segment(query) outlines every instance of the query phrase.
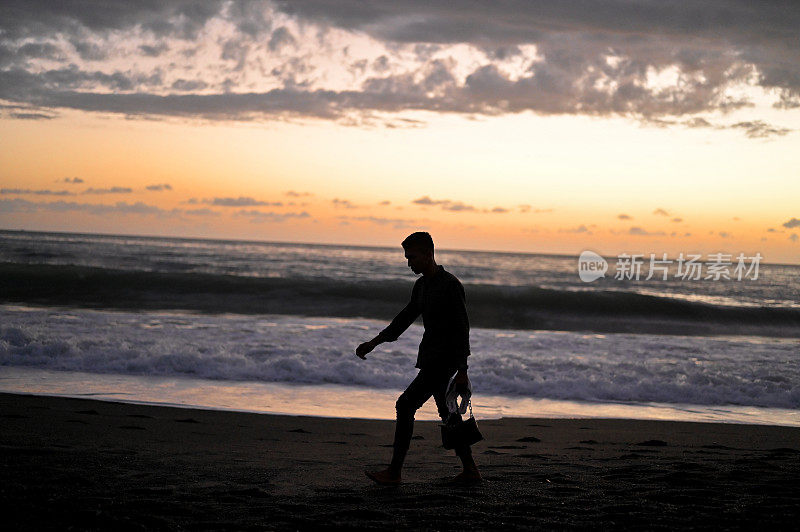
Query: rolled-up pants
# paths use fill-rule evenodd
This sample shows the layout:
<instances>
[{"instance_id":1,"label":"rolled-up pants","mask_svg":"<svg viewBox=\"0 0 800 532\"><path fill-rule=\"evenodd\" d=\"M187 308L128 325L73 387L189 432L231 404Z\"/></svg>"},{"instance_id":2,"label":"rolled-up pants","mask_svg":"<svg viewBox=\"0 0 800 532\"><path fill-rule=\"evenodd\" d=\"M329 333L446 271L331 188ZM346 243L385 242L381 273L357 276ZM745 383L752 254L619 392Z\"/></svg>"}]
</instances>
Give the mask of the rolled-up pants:
<instances>
[{"instance_id":1,"label":"rolled-up pants","mask_svg":"<svg viewBox=\"0 0 800 532\"><path fill-rule=\"evenodd\" d=\"M395 449L404 450L409 448L413 433L415 412L432 396L435 400L439 415L444 422L450 415L445 400L449 379L457 372L456 368L435 369L427 368L420 370L416 377L396 402L397 419L394 443ZM469 445L454 449L459 457L472 455Z\"/></svg>"}]
</instances>

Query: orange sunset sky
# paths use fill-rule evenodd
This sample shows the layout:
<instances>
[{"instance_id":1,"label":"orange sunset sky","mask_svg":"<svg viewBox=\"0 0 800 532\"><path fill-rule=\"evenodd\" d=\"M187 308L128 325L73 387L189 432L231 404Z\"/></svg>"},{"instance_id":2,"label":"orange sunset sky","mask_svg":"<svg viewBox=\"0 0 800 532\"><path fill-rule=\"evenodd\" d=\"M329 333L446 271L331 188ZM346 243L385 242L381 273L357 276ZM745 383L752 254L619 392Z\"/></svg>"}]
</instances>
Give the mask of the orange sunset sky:
<instances>
[{"instance_id":1,"label":"orange sunset sky","mask_svg":"<svg viewBox=\"0 0 800 532\"><path fill-rule=\"evenodd\" d=\"M762 253L766 262L800 263L800 49L797 45L800 9L797 3L597 1L588 10L582 2L435 3L398 0L394 2L163 2L158 5L6 2L0 7L0 228L395 246L411 230L429 230L442 248L577 254L586 248L602 253Z\"/></svg>"}]
</instances>

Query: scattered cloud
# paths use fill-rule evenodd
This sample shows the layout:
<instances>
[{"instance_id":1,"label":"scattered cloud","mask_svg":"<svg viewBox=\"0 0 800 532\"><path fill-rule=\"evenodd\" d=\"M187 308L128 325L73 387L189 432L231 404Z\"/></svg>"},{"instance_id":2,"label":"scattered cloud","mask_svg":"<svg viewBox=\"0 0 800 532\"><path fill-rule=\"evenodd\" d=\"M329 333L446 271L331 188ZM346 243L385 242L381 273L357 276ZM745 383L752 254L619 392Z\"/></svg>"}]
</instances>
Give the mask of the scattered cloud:
<instances>
[{"instance_id":1,"label":"scattered cloud","mask_svg":"<svg viewBox=\"0 0 800 532\"><path fill-rule=\"evenodd\" d=\"M788 229L792 229L795 228L800 227L800 220L796 218L793 217L788 221L782 224L782 226Z\"/></svg>"},{"instance_id":2,"label":"scattered cloud","mask_svg":"<svg viewBox=\"0 0 800 532\"><path fill-rule=\"evenodd\" d=\"M651 232L637 226L629 228L628 234L638 236L664 236L667 234L662 231Z\"/></svg>"},{"instance_id":3,"label":"scattered cloud","mask_svg":"<svg viewBox=\"0 0 800 532\"><path fill-rule=\"evenodd\" d=\"M290 190L285 192L285 195L291 197L306 197L313 196L313 194L309 192L300 192L292 190Z\"/></svg>"},{"instance_id":4,"label":"scattered cloud","mask_svg":"<svg viewBox=\"0 0 800 532\"><path fill-rule=\"evenodd\" d=\"M669 213L665 210L661 208L658 208L654 210L652 214L656 215L665 216L669 216Z\"/></svg>"},{"instance_id":5,"label":"scattered cloud","mask_svg":"<svg viewBox=\"0 0 800 532\"><path fill-rule=\"evenodd\" d=\"M339 199L340 198L336 198L331 201L335 208L341 208L352 209L356 208L356 205L352 204L349 200Z\"/></svg>"},{"instance_id":6,"label":"scattered cloud","mask_svg":"<svg viewBox=\"0 0 800 532\"><path fill-rule=\"evenodd\" d=\"M218 197L203 199L202 203L215 206L232 207L270 206L283 206L282 202L270 202L256 199L251 197L240 196L238 197ZM189 204L197 203L190 199Z\"/></svg>"},{"instance_id":7,"label":"scattered cloud","mask_svg":"<svg viewBox=\"0 0 800 532\"><path fill-rule=\"evenodd\" d=\"M621 220L631 220L632 218L633 217L627 214L620 214L616 216L618 217L617 218Z\"/></svg>"},{"instance_id":8,"label":"scattered cloud","mask_svg":"<svg viewBox=\"0 0 800 532\"><path fill-rule=\"evenodd\" d=\"M219 216L220 213L207 208L202 208L198 209L188 209L183 211L184 214L192 216Z\"/></svg>"},{"instance_id":9,"label":"scattered cloud","mask_svg":"<svg viewBox=\"0 0 800 532\"><path fill-rule=\"evenodd\" d=\"M717 234L722 238L730 238L731 236L731 234L727 232L723 231L721 231Z\"/></svg>"},{"instance_id":10,"label":"scattered cloud","mask_svg":"<svg viewBox=\"0 0 800 532\"><path fill-rule=\"evenodd\" d=\"M47 189L28 189L8 188L0 189L0 194L7 195L43 195L66 196L70 196L75 195L75 193L67 190L60 190L56 191Z\"/></svg>"},{"instance_id":11,"label":"scattered cloud","mask_svg":"<svg viewBox=\"0 0 800 532\"><path fill-rule=\"evenodd\" d=\"M93 188L91 187L82 192L85 194L93 194L97 195L108 194L127 194L133 192L131 188L127 187L121 187L115 186L110 188Z\"/></svg>"},{"instance_id":12,"label":"scattered cloud","mask_svg":"<svg viewBox=\"0 0 800 532\"><path fill-rule=\"evenodd\" d=\"M134 203L118 202L112 205L106 204L93 204L61 201L47 202L33 202L21 199L0 200L0 212L35 212L39 211L54 212L83 212L95 215L122 214L169 216L180 214L181 210L166 210L159 207L139 202Z\"/></svg>"},{"instance_id":13,"label":"scattered cloud","mask_svg":"<svg viewBox=\"0 0 800 532\"><path fill-rule=\"evenodd\" d=\"M683 219L679 217L676 217L671 219L671 221L675 223L679 223L683 221Z\"/></svg>"},{"instance_id":14,"label":"scattered cloud","mask_svg":"<svg viewBox=\"0 0 800 532\"><path fill-rule=\"evenodd\" d=\"M738 122L727 127L734 129L743 129L748 138L767 138L773 136L784 136L792 131L791 129L778 127L773 126L761 120L756 121Z\"/></svg>"},{"instance_id":15,"label":"scattered cloud","mask_svg":"<svg viewBox=\"0 0 800 532\"><path fill-rule=\"evenodd\" d=\"M391 204L391 201L387 200L382 200L384 201L379 202L379 205L383 206L387 206Z\"/></svg>"},{"instance_id":16,"label":"scattered cloud","mask_svg":"<svg viewBox=\"0 0 800 532\"><path fill-rule=\"evenodd\" d=\"M62 182L72 184L78 184L85 183L83 179L78 177L74 177L70 178L71 177L67 177L63 179L58 182Z\"/></svg>"},{"instance_id":17,"label":"scattered cloud","mask_svg":"<svg viewBox=\"0 0 800 532\"><path fill-rule=\"evenodd\" d=\"M797 234L793 233L789 236L789 238L790 240L795 243L798 242L799 238Z\"/></svg>"},{"instance_id":18,"label":"scattered cloud","mask_svg":"<svg viewBox=\"0 0 800 532\"><path fill-rule=\"evenodd\" d=\"M250 219L251 223L277 223L284 222L291 219L303 219L310 218L309 212L304 211L297 213L291 212L285 213L265 212L254 210L239 210L236 214Z\"/></svg>"},{"instance_id":19,"label":"scattered cloud","mask_svg":"<svg viewBox=\"0 0 800 532\"><path fill-rule=\"evenodd\" d=\"M172 186L169 184L163 183L165 184L158 184L150 185L146 186L146 189L150 191L157 191L172 190Z\"/></svg>"},{"instance_id":20,"label":"scattered cloud","mask_svg":"<svg viewBox=\"0 0 800 532\"><path fill-rule=\"evenodd\" d=\"M414 227L418 224L418 220L413 220L397 218L390 218L370 216L361 216L357 217L347 216L338 216L338 219L343 220L365 222L383 226L390 225L396 229L400 229Z\"/></svg>"},{"instance_id":21,"label":"scattered cloud","mask_svg":"<svg viewBox=\"0 0 800 532\"><path fill-rule=\"evenodd\" d=\"M564 233L581 233L592 234L592 233L585 225L581 225L574 228L559 229L559 232Z\"/></svg>"},{"instance_id":22,"label":"scattered cloud","mask_svg":"<svg viewBox=\"0 0 800 532\"><path fill-rule=\"evenodd\" d=\"M465 204L459 201L447 200L433 200L428 196L424 196L412 201L412 203L424 206L440 206L443 210L454 211L474 211L478 210L474 206Z\"/></svg>"}]
</instances>

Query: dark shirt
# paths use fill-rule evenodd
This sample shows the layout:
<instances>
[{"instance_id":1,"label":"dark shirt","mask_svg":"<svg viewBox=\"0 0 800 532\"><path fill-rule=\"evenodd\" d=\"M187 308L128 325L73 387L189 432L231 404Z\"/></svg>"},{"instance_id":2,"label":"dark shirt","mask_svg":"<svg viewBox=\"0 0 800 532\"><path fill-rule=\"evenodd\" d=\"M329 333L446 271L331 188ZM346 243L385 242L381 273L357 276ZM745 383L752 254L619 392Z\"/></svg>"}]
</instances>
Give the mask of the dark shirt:
<instances>
[{"instance_id":1,"label":"dark shirt","mask_svg":"<svg viewBox=\"0 0 800 532\"><path fill-rule=\"evenodd\" d=\"M469 337L469 323L466 308L464 288L458 279L439 265L436 273L432 277L423 276L415 282L409 303L405 307L379 335L385 341L395 341L422 313L424 330L415 367L422 369L427 368L467 368L467 358L470 354Z\"/></svg>"}]
</instances>

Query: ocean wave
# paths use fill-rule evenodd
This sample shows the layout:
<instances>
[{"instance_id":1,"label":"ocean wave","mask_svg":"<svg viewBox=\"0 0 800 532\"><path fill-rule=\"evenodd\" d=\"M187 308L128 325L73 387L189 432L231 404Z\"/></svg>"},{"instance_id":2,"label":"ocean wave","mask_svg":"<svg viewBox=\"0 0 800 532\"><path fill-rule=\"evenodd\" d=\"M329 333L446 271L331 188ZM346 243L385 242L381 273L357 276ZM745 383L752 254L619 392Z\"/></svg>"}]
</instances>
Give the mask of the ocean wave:
<instances>
[{"instance_id":1,"label":"ocean wave","mask_svg":"<svg viewBox=\"0 0 800 532\"><path fill-rule=\"evenodd\" d=\"M205 379L343 385L400 390L410 383L421 327L415 325L396 342L382 345L363 362L355 357L355 346L373 336L385 323L375 320L284 316L210 315L0 307L0 365L95 373L197 377ZM797 341L751 337L696 337L630 334L591 334L475 328L471 335L470 375L477 394L604 402L647 403L651 402L708 405L738 405L800 409L800 364L796 362Z\"/></svg>"},{"instance_id":2,"label":"ocean wave","mask_svg":"<svg viewBox=\"0 0 800 532\"><path fill-rule=\"evenodd\" d=\"M391 319L407 301L413 283L387 280L348 282L322 278L272 278L177 272L148 272L77 266L0 263L0 301L99 308L157 310L178 309L212 313L280 314ZM502 328L710 335L723 334L750 334L783 337L800 337L800 309L790 308L725 306L625 291L602 290L586 291L546 289L537 287L465 284L472 326Z\"/></svg>"}]
</instances>

